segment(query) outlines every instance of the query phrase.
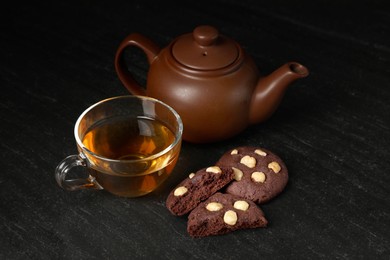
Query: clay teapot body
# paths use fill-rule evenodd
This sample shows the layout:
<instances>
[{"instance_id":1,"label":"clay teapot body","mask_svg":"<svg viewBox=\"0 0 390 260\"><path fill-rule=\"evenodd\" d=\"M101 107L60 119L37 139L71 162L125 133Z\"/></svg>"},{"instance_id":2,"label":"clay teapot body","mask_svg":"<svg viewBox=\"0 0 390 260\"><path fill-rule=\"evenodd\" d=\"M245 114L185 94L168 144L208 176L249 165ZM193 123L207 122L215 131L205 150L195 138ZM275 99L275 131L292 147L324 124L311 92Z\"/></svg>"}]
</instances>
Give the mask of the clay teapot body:
<instances>
[{"instance_id":1,"label":"clay teapot body","mask_svg":"<svg viewBox=\"0 0 390 260\"><path fill-rule=\"evenodd\" d=\"M144 95L156 98L173 107L182 117L184 128L183 139L190 142L202 143L222 140L234 136L251 124L259 123L271 116L279 104L288 85L295 80L308 75L308 70L300 64L295 62L290 62L284 65L266 77L261 77L253 61L236 42L220 34L213 26L199 26L191 33L183 35L177 38L162 50L153 42L147 38L137 33L131 34L124 39L117 50L115 60L115 68L120 79L127 89L134 95ZM126 65L123 58L123 50L129 46L136 46L144 51L150 66L148 74L146 88L142 88L133 78Z\"/></svg>"}]
</instances>

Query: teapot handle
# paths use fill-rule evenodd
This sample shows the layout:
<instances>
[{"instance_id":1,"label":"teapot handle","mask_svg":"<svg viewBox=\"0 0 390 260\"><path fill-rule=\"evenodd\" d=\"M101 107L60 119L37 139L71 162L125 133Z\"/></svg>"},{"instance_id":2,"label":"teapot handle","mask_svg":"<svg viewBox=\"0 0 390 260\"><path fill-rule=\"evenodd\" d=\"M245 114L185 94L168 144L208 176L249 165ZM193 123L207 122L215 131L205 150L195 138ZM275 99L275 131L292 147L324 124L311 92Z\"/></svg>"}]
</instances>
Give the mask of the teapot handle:
<instances>
[{"instance_id":1,"label":"teapot handle","mask_svg":"<svg viewBox=\"0 0 390 260\"><path fill-rule=\"evenodd\" d=\"M134 79L132 75L128 70L127 66L123 58L123 52L126 48L130 46L134 46L140 48L146 55L149 65L153 62L157 55L160 51L160 48L153 42L149 39L137 33L134 33L127 36L120 44L117 50L115 57L115 68L119 78L124 85L128 90L128 91L134 95L145 95L145 89L140 86L138 82Z\"/></svg>"}]
</instances>

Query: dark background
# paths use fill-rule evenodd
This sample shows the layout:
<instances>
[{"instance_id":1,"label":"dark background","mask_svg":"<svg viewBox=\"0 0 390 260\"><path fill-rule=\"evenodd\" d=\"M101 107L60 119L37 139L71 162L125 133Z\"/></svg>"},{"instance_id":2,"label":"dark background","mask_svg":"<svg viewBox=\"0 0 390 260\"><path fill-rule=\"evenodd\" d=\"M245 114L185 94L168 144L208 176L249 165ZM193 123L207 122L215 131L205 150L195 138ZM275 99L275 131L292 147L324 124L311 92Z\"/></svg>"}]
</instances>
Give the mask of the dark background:
<instances>
[{"instance_id":1,"label":"dark background","mask_svg":"<svg viewBox=\"0 0 390 260\"><path fill-rule=\"evenodd\" d=\"M191 1L32 1L24 3L13 1L0 9L0 116L1 120L0 135L0 259L130 259L135 258L158 259L235 259L239 258L284 259L389 259L390 251L390 148L390 8L386 1L338 1L332 4L325 1L251 1L247 0ZM54 181L54 168L65 156L77 153L73 133L73 126L79 115L89 106L102 99L128 93L116 76L113 64L115 51L124 37L133 32L142 33L163 47L176 37L203 24L213 24L222 33L238 41L254 59L263 74L268 74L287 61L299 61L310 69L310 77L295 82L288 90L280 107L271 119L264 123L252 126L231 140L205 145L183 143L181 155L172 176L163 187L148 196L135 199L118 198L103 191L63 191ZM186 217L173 217L165 207L165 199L170 190L190 172L211 165L227 150L242 145L254 145L272 150L284 160L289 169L290 180L283 194L262 207L270 223L268 228L238 231L224 236L193 239L186 233ZM136 48L126 52L132 72L141 83L145 84L148 67L145 56Z\"/></svg>"}]
</instances>

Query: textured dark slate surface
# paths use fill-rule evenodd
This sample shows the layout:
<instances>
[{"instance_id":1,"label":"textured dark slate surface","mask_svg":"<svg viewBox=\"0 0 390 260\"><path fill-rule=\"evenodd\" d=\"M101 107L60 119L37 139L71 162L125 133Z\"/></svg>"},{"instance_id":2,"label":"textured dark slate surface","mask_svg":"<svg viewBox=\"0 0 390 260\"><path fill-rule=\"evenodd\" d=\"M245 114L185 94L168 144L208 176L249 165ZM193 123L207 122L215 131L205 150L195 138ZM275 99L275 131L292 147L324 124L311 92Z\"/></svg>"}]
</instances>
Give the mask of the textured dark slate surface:
<instances>
[{"instance_id":1,"label":"textured dark slate surface","mask_svg":"<svg viewBox=\"0 0 390 260\"><path fill-rule=\"evenodd\" d=\"M19 3L15 1L1 7L0 40L0 117L2 121L0 129L0 163L0 259L129 259L133 258L162 259L224 259L228 258L297 259L369 259L389 259L390 255L390 101L390 5L385 1L351 1L341 4L330 4L325 1L238 1L220 0L185 3L169 1L152 2L147 1L64 1ZM137 199L124 199L99 191L66 192L56 185L53 175L56 164L67 155L76 153L72 127L80 113L90 105L102 99L128 93L117 78L113 65L114 54L120 41L130 32L139 32L149 37L161 46L165 46L176 36L191 31L198 24L212 24L225 34L237 40L255 60L263 74L269 73L287 61L296 60L307 66L311 73L308 78L298 81L289 89L279 109L269 121L249 128L239 135L225 142L203 145L184 143L179 161L171 178L156 193ZM228 149L242 145L254 145L268 148L283 158L290 171L290 182L282 195L262 207L270 223L267 229L239 231L225 236L193 239L186 234L186 217L173 217L164 206L165 199L170 190L189 173L212 164ZM130 67L140 82L145 83L147 67L146 58L137 50L130 50L127 55L132 63Z\"/></svg>"}]
</instances>

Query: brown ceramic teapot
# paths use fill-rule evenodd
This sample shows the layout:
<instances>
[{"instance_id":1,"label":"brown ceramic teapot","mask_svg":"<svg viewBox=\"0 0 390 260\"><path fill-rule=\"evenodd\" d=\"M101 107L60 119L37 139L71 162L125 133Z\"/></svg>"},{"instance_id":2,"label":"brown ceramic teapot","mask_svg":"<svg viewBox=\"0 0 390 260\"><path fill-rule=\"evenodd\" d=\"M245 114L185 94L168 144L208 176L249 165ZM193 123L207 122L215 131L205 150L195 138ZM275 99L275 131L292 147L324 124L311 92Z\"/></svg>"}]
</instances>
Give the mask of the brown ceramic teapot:
<instances>
[{"instance_id":1,"label":"brown ceramic teapot","mask_svg":"<svg viewBox=\"0 0 390 260\"><path fill-rule=\"evenodd\" d=\"M258 70L253 61L236 42L220 34L213 26L199 26L191 33L178 37L165 48L161 49L153 42L147 38L137 33L131 34L124 39L117 50L115 60L115 68L120 79L127 89L134 95L144 95L156 98L172 106L182 117L184 128L183 139L191 142L202 143L222 140L234 136L251 124L255 124L263 121L270 117L279 104L288 85L295 80L307 76L308 72L307 68L297 62L290 62L284 65L266 77L260 76ZM123 58L123 50L129 46L135 46L143 50L147 57L150 66L148 74L146 88L141 87L134 79L128 70Z\"/></svg>"}]
</instances>

